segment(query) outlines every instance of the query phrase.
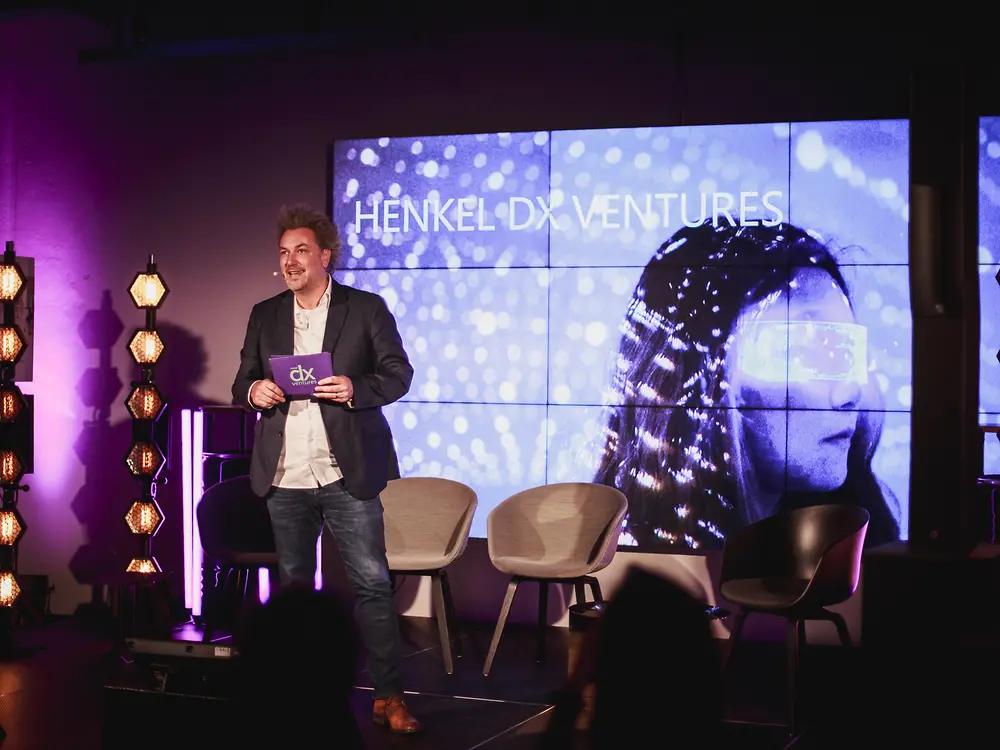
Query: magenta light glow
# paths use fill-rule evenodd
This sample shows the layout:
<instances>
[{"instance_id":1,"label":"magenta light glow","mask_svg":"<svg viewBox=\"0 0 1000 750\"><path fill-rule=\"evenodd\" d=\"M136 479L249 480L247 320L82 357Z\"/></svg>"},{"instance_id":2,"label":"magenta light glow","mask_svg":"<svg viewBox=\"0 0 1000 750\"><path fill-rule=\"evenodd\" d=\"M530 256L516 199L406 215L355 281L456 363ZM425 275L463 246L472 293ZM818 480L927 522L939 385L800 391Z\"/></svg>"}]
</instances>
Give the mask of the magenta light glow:
<instances>
[{"instance_id":1,"label":"magenta light glow","mask_svg":"<svg viewBox=\"0 0 1000 750\"><path fill-rule=\"evenodd\" d=\"M50 253L61 260L78 255L76 241L61 245L49 246L49 242L41 243L33 233L28 241L20 241L23 233L11 232L9 226L6 238L15 240L20 265L28 284L18 304L18 322L29 342L16 377L24 395L45 395L36 400L33 413L35 444L48 447L34 453L34 473L28 482L35 490L33 504L58 503L65 497L67 485L72 485L71 472L78 467L74 460L73 442L80 433L80 422L88 418L74 389L64 387L64 362L88 362L91 354L76 337L65 335L65 331L75 330L79 324L79 311L88 307L75 288L80 275L75 267L51 274L46 283L36 286L36 258L26 255L33 250L43 264ZM47 231L68 232L71 228L50 214L40 219ZM33 304L33 313L28 324L25 304ZM29 380L23 380L27 372Z\"/></svg>"}]
</instances>

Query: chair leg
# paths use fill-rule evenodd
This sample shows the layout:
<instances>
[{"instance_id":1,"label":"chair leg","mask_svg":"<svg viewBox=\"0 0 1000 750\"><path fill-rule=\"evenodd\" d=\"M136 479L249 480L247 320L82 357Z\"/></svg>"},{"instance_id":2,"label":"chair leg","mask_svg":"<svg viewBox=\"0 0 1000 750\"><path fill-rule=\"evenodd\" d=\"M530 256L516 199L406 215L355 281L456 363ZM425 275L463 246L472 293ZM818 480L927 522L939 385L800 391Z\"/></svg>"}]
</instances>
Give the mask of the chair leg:
<instances>
[{"instance_id":1,"label":"chair leg","mask_svg":"<svg viewBox=\"0 0 1000 750\"><path fill-rule=\"evenodd\" d=\"M202 643L210 643L213 632L213 609L215 605L214 601L218 594L217 587L210 592L206 591L207 587L203 587L202 598L202 608L201 617L203 629Z\"/></svg>"},{"instance_id":2,"label":"chair leg","mask_svg":"<svg viewBox=\"0 0 1000 750\"><path fill-rule=\"evenodd\" d=\"M233 570L234 585L228 590L225 629L231 632L234 628L234 624L238 619L238 614L242 605L244 582L244 573L242 569L237 569Z\"/></svg>"},{"instance_id":3,"label":"chair leg","mask_svg":"<svg viewBox=\"0 0 1000 750\"><path fill-rule=\"evenodd\" d=\"M536 641L536 662L541 663L545 662L546 650L547 618L548 593L549 585L547 581L538 581L539 590Z\"/></svg>"},{"instance_id":4,"label":"chair leg","mask_svg":"<svg viewBox=\"0 0 1000 750\"><path fill-rule=\"evenodd\" d=\"M724 651L722 669L725 671L740 638L747 618L749 613L744 610L739 610L735 616L733 628Z\"/></svg>"},{"instance_id":5,"label":"chair leg","mask_svg":"<svg viewBox=\"0 0 1000 750\"><path fill-rule=\"evenodd\" d=\"M840 614L825 609L825 614L834 625L837 631L838 636L841 643L845 648L853 648L853 644L848 627L845 620Z\"/></svg>"},{"instance_id":6,"label":"chair leg","mask_svg":"<svg viewBox=\"0 0 1000 750\"><path fill-rule=\"evenodd\" d=\"M494 633L483 669L483 675L488 677L505 624L507 618L519 584L521 579L517 577L513 577L509 584Z\"/></svg>"},{"instance_id":7,"label":"chair leg","mask_svg":"<svg viewBox=\"0 0 1000 750\"><path fill-rule=\"evenodd\" d=\"M245 571L242 569L232 569L235 580L234 589L230 592L227 585L227 606L225 623L227 630L232 631L236 622L238 621L244 595L245 583Z\"/></svg>"},{"instance_id":8,"label":"chair leg","mask_svg":"<svg viewBox=\"0 0 1000 750\"><path fill-rule=\"evenodd\" d=\"M237 574L237 590L235 598L235 605L232 613L233 617L230 627L231 631L239 621L246 605L249 583L249 570L246 568L240 568Z\"/></svg>"},{"instance_id":9,"label":"chair leg","mask_svg":"<svg viewBox=\"0 0 1000 750\"><path fill-rule=\"evenodd\" d=\"M397 612L397 624L399 631L401 640L405 643L414 648L415 651L420 651L424 648L414 637L409 621L401 612ZM390 585L394 598L400 589L407 576L390 571ZM434 598L433 579L432 581L432 599ZM414 574L418 576L424 574Z\"/></svg>"},{"instance_id":10,"label":"chair leg","mask_svg":"<svg viewBox=\"0 0 1000 750\"><path fill-rule=\"evenodd\" d=\"M799 621L789 619L787 623L786 636L787 660L786 668L787 710L788 731L791 737L797 736L797 702L796 689L799 651L798 647Z\"/></svg>"},{"instance_id":11,"label":"chair leg","mask_svg":"<svg viewBox=\"0 0 1000 750\"><path fill-rule=\"evenodd\" d=\"M433 604L441 643L442 653L446 673L450 675L453 671L452 655L448 624L448 617L440 571L431 574Z\"/></svg>"},{"instance_id":12,"label":"chair leg","mask_svg":"<svg viewBox=\"0 0 1000 750\"><path fill-rule=\"evenodd\" d=\"M445 611L447 615L456 657L462 659L464 652L462 642L462 630L455 611L451 592L449 580L446 569L439 572L444 601Z\"/></svg>"},{"instance_id":13,"label":"chair leg","mask_svg":"<svg viewBox=\"0 0 1000 750\"><path fill-rule=\"evenodd\" d=\"M204 626L202 641L206 644L210 642L219 625L228 615L230 579L233 572L231 568L224 567L220 566L214 576L214 583L210 591L203 589L203 608L202 615Z\"/></svg>"},{"instance_id":14,"label":"chair leg","mask_svg":"<svg viewBox=\"0 0 1000 750\"><path fill-rule=\"evenodd\" d=\"M574 584L575 601L577 605L582 605L586 603L586 583L584 579L578 579Z\"/></svg>"},{"instance_id":15,"label":"chair leg","mask_svg":"<svg viewBox=\"0 0 1000 750\"><path fill-rule=\"evenodd\" d=\"M583 580L590 586L593 598L595 602L604 602L600 585L600 584L597 578L592 576L588 576Z\"/></svg>"}]
</instances>

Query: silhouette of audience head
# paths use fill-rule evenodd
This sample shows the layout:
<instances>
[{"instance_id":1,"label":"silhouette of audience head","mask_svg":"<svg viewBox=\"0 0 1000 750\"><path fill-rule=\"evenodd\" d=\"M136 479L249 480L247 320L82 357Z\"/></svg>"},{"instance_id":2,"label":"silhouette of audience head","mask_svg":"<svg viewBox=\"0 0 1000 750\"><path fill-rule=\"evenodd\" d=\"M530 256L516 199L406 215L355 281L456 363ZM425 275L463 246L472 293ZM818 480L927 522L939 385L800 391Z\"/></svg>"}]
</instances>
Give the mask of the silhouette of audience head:
<instances>
[{"instance_id":1,"label":"silhouette of audience head","mask_svg":"<svg viewBox=\"0 0 1000 750\"><path fill-rule=\"evenodd\" d=\"M237 695L246 729L257 742L269 737L290 748L314 735L317 720L341 737L357 732L350 708L350 696L357 675L359 643L354 621L349 609L335 596L306 587L288 587L275 592L266 604L253 607L246 614L235 640L239 655ZM341 722L343 735L333 727Z\"/></svg>"},{"instance_id":2,"label":"silhouette of audience head","mask_svg":"<svg viewBox=\"0 0 1000 750\"><path fill-rule=\"evenodd\" d=\"M591 729L591 742L594 749L644 746L646 735L652 730L669 747L712 747L717 740L722 720L722 685L720 656L704 606L673 582L648 572L633 569L602 615L595 654L595 677L596 691Z\"/></svg>"}]
</instances>

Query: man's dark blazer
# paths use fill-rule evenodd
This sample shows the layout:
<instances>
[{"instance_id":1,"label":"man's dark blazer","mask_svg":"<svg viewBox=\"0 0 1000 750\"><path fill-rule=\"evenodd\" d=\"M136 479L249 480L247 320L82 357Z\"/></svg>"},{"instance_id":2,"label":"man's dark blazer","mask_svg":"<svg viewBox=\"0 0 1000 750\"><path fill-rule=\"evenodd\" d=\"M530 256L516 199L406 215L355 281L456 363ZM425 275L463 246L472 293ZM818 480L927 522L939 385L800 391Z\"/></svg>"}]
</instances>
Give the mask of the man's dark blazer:
<instances>
[{"instance_id":1,"label":"man's dark blazer","mask_svg":"<svg viewBox=\"0 0 1000 750\"><path fill-rule=\"evenodd\" d=\"M354 497L365 499L376 497L385 487L388 480L399 478L399 469L390 428L380 408L403 397L410 387L414 372L403 346L395 320L381 296L339 284L331 278L331 298L322 350L332 353L333 373L350 377L354 390L352 405L320 400L319 404L331 449L344 476L345 488ZM234 402L252 411L258 411L248 402L248 392L254 382L266 378L273 380L269 357L294 354L294 297L290 290L256 304L251 312L241 355L240 366L232 387ZM282 449L289 401L262 411L261 419L256 423L250 475L253 491L263 497L271 488Z\"/></svg>"}]
</instances>

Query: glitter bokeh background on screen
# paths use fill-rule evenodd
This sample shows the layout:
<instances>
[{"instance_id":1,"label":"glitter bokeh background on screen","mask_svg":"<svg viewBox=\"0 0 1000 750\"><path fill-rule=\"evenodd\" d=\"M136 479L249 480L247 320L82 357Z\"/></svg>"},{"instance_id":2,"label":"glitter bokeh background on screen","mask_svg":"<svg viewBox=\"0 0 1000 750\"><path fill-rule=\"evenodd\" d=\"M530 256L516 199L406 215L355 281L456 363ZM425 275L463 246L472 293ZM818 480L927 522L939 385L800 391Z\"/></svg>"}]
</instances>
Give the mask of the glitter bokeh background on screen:
<instances>
[{"instance_id":1,"label":"glitter bokeh background on screen","mask_svg":"<svg viewBox=\"0 0 1000 750\"><path fill-rule=\"evenodd\" d=\"M996 278L1000 270L1000 117L981 118L979 136L980 179L979 210L979 254L981 321L980 371L980 421L984 424L1000 424L1000 364L996 358L1000 347L1000 284ZM1000 474L1000 441L988 436L984 444L984 471L988 474Z\"/></svg>"},{"instance_id":2,"label":"glitter bokeh background on screen","mask_svg":"<svg viewBox=\"0 0 1000 750\"><path fill-rule=\"evenodd\" d=\"M701 192L781 193L774 202L789 221L813 231L837 246L860 322L869 327L869 353L887 414L874 470L902 504L901 527L906 538L911 391L911 328L907 258L908 131L906 121L792 123L343 140L334 146L333 217L345 236L342 282L383 295L394 313L416 373L406 399L387 408L404 475L444 476L466 482L478 492L481 504L471 534L485 537L486 516L497 503L514 492L550 481L592 481L606 417L607 389L623 316L642 269L662 242L682 225L679 212L649 217L646 223L619 229L583 228L573 198L586 209L598 195L686 194L695 201ZM411 231L390 233L355 222L359 200L364 214L385 198L440 201L472 197L483 200L485 222L495 231ZM508 207L511 196L550 204L557 225L511 230Z\"/></svg>"}]
</instances>

